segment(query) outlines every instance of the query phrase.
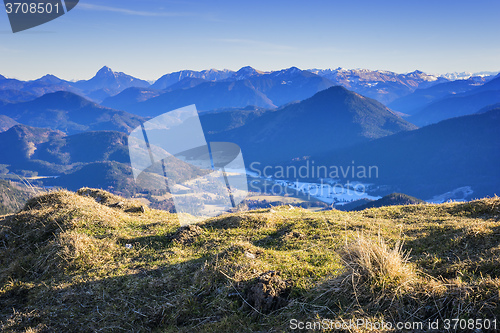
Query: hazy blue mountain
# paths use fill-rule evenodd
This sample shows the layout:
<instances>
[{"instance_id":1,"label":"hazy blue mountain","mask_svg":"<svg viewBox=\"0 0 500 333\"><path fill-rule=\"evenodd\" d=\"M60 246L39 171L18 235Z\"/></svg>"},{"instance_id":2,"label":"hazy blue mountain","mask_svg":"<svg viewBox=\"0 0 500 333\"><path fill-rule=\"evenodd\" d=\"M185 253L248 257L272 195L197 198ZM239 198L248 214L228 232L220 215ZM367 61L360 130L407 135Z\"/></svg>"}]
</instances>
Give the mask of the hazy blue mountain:
<instances>
[{"instance_id":1,"label":"hazy blue mountain","mask_svg":"<svg viewBox=\"0 0 500 333\"><path fill-rule=\"evenodd\" d=\"M124 109L128 106L136 103L143 102L147 100L158 96L163 93L162 91L149 88L142 88L132 87L124 90L117 95L106 98L100 105L120 110Z\"/></svg>"},{"instance_id":2,"label":"hazy blue mountain","mask_svg":"<svg viewBox=\"0 0 500 333\"><path fill-rule=\"evenodd\" d=\"M13 79L0 80L0 91L11 91L20 94L20 98L14 98L8 99L14 101L23 101L30 100L48 93L60 91L68 91L79 94L83 93L77 88L72 86L72 82L67 81L50 74L48 74L38 79L29 81L24 81Z\"/></svg>"},{"instance_id":3,"label":"hazy blue mountain","mask_svg":"<svg viewBox=\"0 0 500 333\"><path fill-rule=\"evenodd\" d=\"M210 134L218 133L241 127L268 112L274 112L274 109L268 109L251 106L241 109L236 108L230 109L221 109L203 113L200 116L201 123L205 131Z\"/></svg>"},{"instance_id":4,"label":"hazy blue mountain","mask_svg":"<svg viewBox=\"0 0 500 333\"><path fill-rule=\"evenodd\" d=\"M446 98L426 106L414 115L409 118L409 121L420 126L436 123L445 119L447 119L475 113L489 105L500 103L500 91L484 91L471 95L462 95Z\"/></svg>"},{"instance_id":5,"label":"hazy blue mountain","mask_svg":"<svg viewBox=\"0 0 500 333\"><path fill-rule=\"evenodd\" d=\"M88 80L82 80L75 82L66 81L50 74L44 76L36 80L28 81L24 81L13 79L0 79L0 90L14 90L21 91L25 93L30 93L38 97L48 93L60 91L68 91L91 99L97 101L101 101L108 97L116 94L129 87L149 87L150 84L146 81L138 79L126 74L119 72L113 72L110 68L105 66L99 70L95 76Z\"/></svg>"},{"instance_id":6,"label":"hazy blue mountain","mask_svg":"<svg viewBox=\"0 0 500 333\"><path fill-rule=\"evenodd\" d=\"M68 136L58 136L54 137L50 140L36 145L37 149L31 158L46 161L52 163L66 165L78 163L88 163L102 161L114 161L126 164L130 162L128 147L128 135L122 132L110 131L97 131L93 132L86 132Z\"/></svg>"},{"instance_id":7,"label":"hazy blue mountain","mask_svg":"<svg viewBox=\"0 0 500 333\"><path fill-rule=\"evenodd\" d=\"M68 136L61 132L22 125L18 125L0 134L0 157L1 173L6 170L18 174L26 170L46 176L61 176L56 179L36 180L47 186L60 186L74 190L84 186L101 187L112 191L129 195L135 191L140 190L140 186L136 185L131 170L128 146L128 137L125 133L109 131L86 132ZM170 160L166 166L172 166L180 180L188 179L202 174L202 170L178 160ZM160 176L159 181L165 181Z\"/></svg>"},{"instance_id":8,"label":"hazy blue mountain","mask_svg":"<svg viewBox=\"0 0 500 333\"><path fill-rule=\"evenodd\" d=\"M38 79L33 81L34 82L49 84L55 85L62 84L70 84L70 82L68 81L63 80L53 75L49 74L46 75Z\"/></svg>"},{"instance_id":9,"label":"hazy blue mountain","mask_svg":"<svg viewBox=\"0 0 500 333\"><path fill-rule=\"evenodd\" d=\"M60 186L76 190L73 186L77 183L80 187L87 186L97 186L108 189L121 190L125 193L129 194L137 189L131 175L130 163L128 155L127 138L125 134L118 132L94 132L84 133L68 136L61 132L21 125L17 125L7 131L0 134L0 141L5 144L0 145L0 164L4 164L9 171L18 174L25 170L29 170L45 176L56 175L62 177L55 179L43 179L43 185Z\"/></svg>"},{"instance_id":10,"label":"hazy blue mountain","mask_svg":"<svg viewBox=\"0 0 500 333\"><path fill-rule=\"evenodd\" d=\"M38 97L38 96L32 93L24 91L10 89L6 89L4 90L0 90L0 100L11 102L20 102L32 100Z\"/></svg>"},{"instance_id":11,"label":"hazy blue mountain","mask_svg":"<svg viewBox=\"0 0 500 333\"><path fill-rule=\"evenodd\" d=\"M89 163L113 161L130 165L127 142L128 138L126 134L119 132L107 131L87 132L68 136L59 131L22 125L16 125L7 131L0 134L0 141L5 144L0 146L0 164L6 165L11 172L19 172L19 170L31 170L43 175L59 175L63 173L70 173ZM93 174L88 174L85 179L93 178Z\"/></svg>"},{"instance_id":12,"label":"hazy blue mountain","mask_svg":"<svg viewBox=\"0 0 500 333\"><path fill-rule=\"evenodd\" d=\"M56 186L75 191L83 187L99 188L129 196L140 190L135 182L132 173L131 165L112 161L105 161L103 162L96 162L84 164L82 167L67 173L63 174L57 178L45 180L45 184L51 186Z\"/></svg>"},{"instance_id":13,"label":"hazy blue mountain","mask_svg":"<svg viewBox=\"0 0 500 333\"><path fill-rule=\"evenodd\" d=\"M109 89L118 90L123 90L127 88L134 87L149 87L150 85L147 81L141 80L121 72L114 72L110 67L104 66L98 71L94 77L88 80L81 80L73 83L73 86L77 87L85 91L92 91L105 88Z\"/></svg>"},{"instance_id":14,"label":"hazy blue mountain","mask_svg":"<svg viewBox=\"0 0 500 333\"><path fill-rule=\"evenodd\" d=\"M279 71L276 71L268 74L251 76L250 81L255 88L260 92L264 94L272 101L274 105L279 106L295 101L300 101L308 98L321 91L333 86L334 84L327 79L315 74L293 67Z\"/></svg>"},{"instance_id":15,"label":"hazy blue mountain","mask_svg":"<svg viewBox=\"0 0 500 333\"><path fill-rule=\"evenodd\" d=\"M16 174L38 174L44 176L58 176L54 177L30 180L40 186L58 186L72 190L76 190L86 186L105 189L123 195L130 196L138 192L148 192L155 182L164 181L162 176L154 175L145 182L137 184L132 174L128 152L127 137L124 133L108 131L89 132L66 136L60 132L20 125L4 133L0 133L0 139L5 145L0 146L0 173L10 172ZM179 160L169 161L168 167L172 167L180 181L199 176L204 173L200 169Z\"/></svg>"},{"instance_id":16,"label":"hazy blue mountain","mask_svg":"<svg viewBox=\"0 0 500 333\"><path fill-rule=\"evenodd\" d=\"M73 82L66 81L49 74L36 80L26 82L12 79L0 79L0 90L10 89L28 92L40 97L48 92L69 91L99 102L117 94L128 88L135 87L171 91L192 88L205 81L215 82L228 81L250 80L253 86L271 100L273 104L279 106L297 100L302 100L311 96L315 93L334 85L341 85L351 90L386 103L405 95L409 94L418 88L424 88L447 80L418 71L406 74L398 74L386 71L354 70L337 69L333 70L316 70L302 71L295 67L283 70L266 73L247 66L235 72L230 70L209 70L197 71L187 70L166 74L156 81L151 87L148 82L123 73L113 71L105 66L99 70L92 79ZM228 104L223 107L241 107L241 105ZM323 80L313 77L317 74Z\"/></svg>"},{"instance_id":17,"label":"hazy blue mountain","mask_svg":"<svg viewBox=\"0 0 500 333\"><path fill-rule=\"evenodd\" d=\"M317 164L323 165L350 166L353 160L357 166L377 166L379 173L379 178L359 180L368 183L375 183L379 185L389 185L386 191L395 192L400 192L428 200L438 194L448 192L461 187L470 186L474 192L473 197L480 197L497 193L500 186L500 180L498 176L498 166L500 162L500 108L483 113L471 115L450 119L412 131L399 133L355 146L345 150L336 150L315 159Z\"/></svg>"},{"instance_id":18,"label":"hazy blue mountain","mask_svg":"<svg viewBox=\"0 0 500 333\"><path fill-rule=\"evenodd\" d=\"M310 72L317 74L328 79L336 85L340 85L359 94L375 99L385 104L387 104L401 97L409 94L419 88L425 88L440 83L448 81L447 79L427 74L417 70L413 72L405 74L400 74L388 71L360 69L349 70L349 69L338 68L336 69L311 69Z\"/></svg>"},{"instance_id":19,"label":"hazy blue mountain","mask_svg":"<svg viewBox=\"0 0 500 333\"><path fill-rule=\"evenodd\" d=\"M90 100L99 103L108 98L111 96L115 95L117 91L115 90L104 88L105 89L100 89L92 91L82 94L81 95Z\"/></svg>"},{"instance_id":20,"label":"hazy blue mountain","mask_svg":"<svg viewBox=\"0 0 500 333\"><path fill-rule=\"evenodd\" d=\"M44 80L24 81L13 79L6 79L4 80L0 80L0 91L10 90L11 91L19 91L33 95L37 97L41 96L45 94L60 91L69 91L75 93L81 93L79 90L73 87L68 83L64 81L57 83L45 82Z\"/></svg>"},{"instance_id":21,"label":"hazy blue mountain","mask_svg":"<svg viewBox=\"0 0 500 333\"><path fill-rule=\"evenodd\" d=\"M148 82L131 76L121 72L115 72L106 65L97 72L95 76L88 80L82 80L72 83L72 86L81 90L85 95L98 101L101 101L105 98L116 94L130 87L137 87L146 88L150 86Z\"/></svg>"},{"instance_id":22,"label":"hazy blue mountain","mask_svg":"<svg viewBox=\"0 0 500 333\"><path fill-rule=\"evenodd\" d=\"M498 72L484 71L480 71L482 72L456 72L448 73L440 75L441 77L446 78L449 80L466 80L472 77L483 77L487 78L488 77L492 78L494 76L498 74Z\"/></svg>"},{"instance_id":23,"label":"hazy blue mountain","mask_svg":"<svg viewBox=\"0 0 500 333\"><path fill-rule=\"evenodd\" d=\"M275 163L316 154L338 148L348 147L360 142L364 142L402 131L412 130L417 127L399 117L379 102L349 91L343 87L335 86L320 92L310 98L298 103L292 104L275 111L266 112L245 124L232 130L216 133L208 137L213 141L226 141L238 143L242 148L247 162L256 161ZM205 126L207 119L201 120L207 132L211 131L211 127Z\"/></svg>"},{"instance_id":24,"label":"hazy blue mountain","mask_svg":"<svg viewBox=\"0 0 500 333\"><path fill-rule=\"evenodd\" d=\"M0 115L0 132L3 132L18 124L16 121L11 118L4 115Z\"/></svg>"},{"instance_id":25,"label":"hazy blue mountain","mask_svg":"<svg viewBox=\"0 0 500 333\"><path fill-rule=\"evenodd\" d=\"M249 105L253 105L261 107L274 108L275 106L271 100L261 92L256 89L249 80L242 80L240 81L230 81L208 82L200 84L192 88L186 89L180 89L164 93L154 98L149 99L144 102L133 104L123 108L126 111L145 117L153 117L178 108L186 106L194 103L199 111L205 111L228 107L245 107Z\"/></svg>"},{"instance_id":26,"label":"hazy blue mountain","mask_svg":"<svg viewBox=\"0 0 500 333\"><path fill-rule=\"evenodd\" d=\"M124 132L128 132L138 126L143 119L139 116L133 115L123 111L118 111L101 106L73 93L67 92L57 92L48 94L31 101L22 103L10 104L0 107L0 114L6 115L23 124L36 127L44 127L63 131L69 134L92 130L115 130Z\"/></svg>"},{"instance_id":27,"label":"hazy blue mountain","mask_svg":"<svg viewBox=\"0 0 500 333\"><path fill-rule=\"evenodd\" d=\"M495 90L494 91L500 90L500 74L498 74L492 79L487 82L482 86L478 88L477 89L478 92Z\"/></svg>"},{"instance_id":28,"label":"hazy blue mountain","mask_svg":"<svg viewBox=\"0 0 500 333\"><path fill-rule=\"evenodd\" d=\"M228 70L220 70L210 69L212 70L194 71L190 70L186 70L165 74L154 83L151 88L159 90L163 90L180 81L186 78L197 78L202 79L208 81L217 81L224 80L232 76L235 72Z\"/></svg>"},{"instance_id":29,"label":"hazy blue mountain","mask_svg":"<svg viewBox=\"0 0 500 333\"><path fill-rule=\"evenodd\" d=\"M495 78L481 86L461 94L451 96L427 105L414 114L409 120L417 125L422 126L438 122L442 120L475 113L489 105L500 103L500 76L496 76Z\"/></svg>"},{"instance_id":30,"label":"hazy blue mountain","mask_svg":"<svg viewBox=\"0 0 500 333\"><path fill-rule=\"evenodd\" d=\"M420 109L426 105L441 99L472 90L482 85L486 82L486 79L481 77L477 77L473 78L470 78L466 80L459 80L438 84L425 89L418 89L411 94L400 98L394 101L388 105L391 109L411 115L416 111Z\"/></svg>"},{"instance_id":31,"label":"hazy blue mountain","mask_svg":"<svg viewBox=\"0 0 500 333\"><path fill-rule=\"evenodd\" d=\"M173 91L179 89L185 89L192 88L202 83L208 82L207 80L200 78L186 77L178 82L164 89L164 91Z\"/></svg>"},{"instance_id":32,"label":"hazy blue mountain","mask_svg":"<svg viewBox=\"0 0 500 333\"><path fill-rule=\"evenodd\" d=\"M266 74L265 72L259 71L250 66L245 66L240 69L231 76L232 81L233 80L242 80L251 79Z\"/></svg>"},{"instance_id":33,"label":"hazy blue mountain","mask_svg":"<svg viewBox=\"0 0 500 333\"><path fill-rule=\"evenodd\" d=\"M31 127L24 125L15 125L8 130L0 133L0 142L3 142L0 146L0 164L14 165L19 167L32 157L37 150L37 146L43 143L61 138L65 136L65 134L59 131L55 131L48 129Z\"/></svg>"},{"instance_id":34,"label":"hazy blue mountain","mask_svg":"<svg viewBox=\"0 0 500 333\"><path fill-rule=\"evenodd\" d=\"M311 97L316 93L333 85L330 81L315 74L294 67L280 71L269 73L260 72L250 67L244 67L229 78L213 82L203 82L204 78L186 77L165 89L165 93L142 103L122 104L111 104L109 99L103 104L117 106L127 111L144 116L155 116L174 109L195 103L199 111L205 111L223 108L243 108L250 105L261 107L274 108L295 101L299 101Z\"/></svg>"},{"instance_id":35,"label":"hazy blue mountain","mask_svg":"<svg viewBox=\"0 0 500 333\"><path fill-rule=\"evenodd\" d=\"M483 108L476 113L480 114L478 113L484 113L488 111L496 109L500 109L500 103L496 103L496 104L489 105Z\"/></svg>"},{"instance_id":36,"label":"hazy blue mountain","mask_svg":"<svg viewBox=\"0 0 500 333\"><path fill-rule=\"evenodd\" d=\"M187 77L163 90L159 90L151 88L140 88L134 87L126 89L116 95L105 98L101 105L117 109L124 110L130 106L159 96L164 93L180 89L187 89L192 88L202 83L207 82L206 79Z\"/></svg>"}]
</instances>

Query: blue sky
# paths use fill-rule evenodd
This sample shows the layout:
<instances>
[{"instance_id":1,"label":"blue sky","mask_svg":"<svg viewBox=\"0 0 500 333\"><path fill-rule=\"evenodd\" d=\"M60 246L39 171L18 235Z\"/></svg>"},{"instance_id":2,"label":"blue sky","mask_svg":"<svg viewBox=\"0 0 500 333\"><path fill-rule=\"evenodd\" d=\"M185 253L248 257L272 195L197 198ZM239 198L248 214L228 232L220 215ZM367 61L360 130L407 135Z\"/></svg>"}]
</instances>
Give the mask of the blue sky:
<instances>
[{"instance_id":1,"label":"blue sky","mask_svg":"<svg viewBox=\"0 0 500 333\"><path fill-rule=\"evenodd\" d=\"M102 65L145 79L153 80L168 72L189 69L227 68L235 70L247 65L263 70L274 70L295 66L302 68L364 68L408 72L417 69L432 73L442 73L458 71L500 71L500 0L463 1L459 0L358 1L316 0L303 1L219 0L204 1L160 0L81 0L76 8L60 18L41 26L15 34L11 32L6 13L0 11L0 74L23 79L34 79L48 73L67 79L90 79Z\"/></svg>"}]
</instances>

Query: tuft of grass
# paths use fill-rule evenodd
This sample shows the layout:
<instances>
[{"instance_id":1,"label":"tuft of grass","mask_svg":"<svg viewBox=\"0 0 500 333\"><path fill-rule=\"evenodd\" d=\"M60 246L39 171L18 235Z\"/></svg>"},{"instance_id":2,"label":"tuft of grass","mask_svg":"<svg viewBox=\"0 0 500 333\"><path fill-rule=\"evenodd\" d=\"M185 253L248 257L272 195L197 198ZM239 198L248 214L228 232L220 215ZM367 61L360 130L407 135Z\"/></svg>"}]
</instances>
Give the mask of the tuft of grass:
<instances>
[{"instance_id":1,"label":"tuft of grass","mask_svg":"<svg viewBox=\"0 0 500 333\"><path fill-rule=\"evenodd\" d=\"M380 235L374 240L362 234L358 234L353 242L346 244L345 248L341 250L341 256L347 271L338 277L338 281L350 280L353 284L354 289L358 289L357 284L366 284L372 290L379 290L383 292L400 293L409 289L418 279L415 269L409 262L409 253L405 253L403 249L403 243L398 241L392 249L389 246Z\"/></svg>"}]
</instances>

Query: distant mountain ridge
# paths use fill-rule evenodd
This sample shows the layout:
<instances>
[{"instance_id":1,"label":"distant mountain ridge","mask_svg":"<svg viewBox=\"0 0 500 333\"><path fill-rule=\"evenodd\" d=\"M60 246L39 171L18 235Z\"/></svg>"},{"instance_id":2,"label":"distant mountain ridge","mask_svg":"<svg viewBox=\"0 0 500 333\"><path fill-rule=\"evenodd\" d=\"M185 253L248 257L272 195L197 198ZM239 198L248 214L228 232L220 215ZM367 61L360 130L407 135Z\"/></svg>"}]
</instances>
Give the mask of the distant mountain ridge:
<instances>
[{"instance_id":1,"label":"distant mountain ridge","mask_svg":"<svg viewBox=\"0 0 500 333\"><path fill-rule=\"evenodd\" d=\"M457 72L447 73L439 75L441 77L445 78L449 80L466 80L473 77L483 77L494 76L498 74L500 72L496 71L484 71L480 72Z\"/></svg>"},{"instance_id":2,"label":"distant mountain ridge","mask_svg":"<svg viewBox=\"0 0 500 333\"><path fill-rule=\"evenodd\" d=\"M41 79L30 81L23 81L15 79L6 79L8 78L0 80L0 92L5 96L8 92L10 95L9 99L13 101L20 101L33 99L42 95L59 91L68 91L81 94L79 90L71 86L70 83L62 80L57 82L54 80L48 82L45 80ZM25 98L31 94L32 98Z\"/></svg>"},{"instance_id":3,"label":"distant mountain ridge","mask_svg":"<svg viewBox=\"0 0 500 333\"><path fill-rule=\"evenodd\" d=\"M204 81L215 82L223 81L254 80L270 74L269 78L278 76L280 72L296 70L296 67L268 72L260 71L250 66L243 67L236 71L226 69L222 70L213 69L197 71L191 70L185 70L169 73L162 76L152 84L146 81L121 72L116 72L104 65L90 80L80 80L75 82L63 80L53 75L48 74L38 79L30 81L23 81L7 78L0 75L0 90L16 90L30 93L38 97L46 93L58 91L69 91L87 97L100 103L107 98L118 94L128 88L150 88L154 90L177 89L183 87L172 87L184 80L190 88ZM406 95L410 94L418 88L423 89L436 84L458 79L468 79L472 77L486 77L496 75L498 72L458 73L449 73L441 75L427 74L421 71L402 74L389 71L361 69L344 69L340 67L336 69L308 69L307 72L316 74L330 81L332 85L342 85L348 89L387 104Z\"/></svg>"},{"instance_id":4,"label":"distant mountain ridge","mask_svg":"<svg viewBox=\"0 0 500 333\"><path fill-rule=\"evenodd\" d=\"M483 108L495 104L500 103L500 77L498 76L493 79L478 87L456 95L449 95L442 99L427 105L422 108L411 117L408 120L420 126L432 124L447 119L472 114L477 112Z\"/></svg>"},{"instance_id":5,"label":"distant mountain ridge","mask_svg":"<svg viewBox=\"0 0 500 333\"><path fill-rule=\"evenodd\" d=\"M29 92L17 90L9 89L3 89L5 90L0 90L0 100L6 101L11 103L16 102L20 102L27 101L35 99L38 96L34 94Z\"/></svg>"},{"instance_id":6,"label":"distant mountain ridge","mask_svg":"<svg viewBox=\"0 0 500 333\"><path fill-rule=\"evenodd\" d=\"M403 131L416 129L416 127L401 118L377 101L364 97L339 86L335 86L317 93L312 97L301 102L286 106L276 111L265 112L249 121L242 126L230 130L209 135L209 139L213 141L227 141L239 144L248 160L272 163L277 163L293 159L316 154L337 148L344 148L359 143ZM218 117L217 114L201 116L202 125L208 124L210 118ZM210 132L211 128L207 125L205 131Z\"/></svg>"},{"instance_id":7,"label":"distant mountain ridge","mask_svg":"<svg viewBox=\"0 0 500 333\"><path fill-rule=\"evenodd\" d=\"M18 124L16 121L11 118L4 115L0 115L0 132L3 132Z\"/></svg>"},{"instance_id":8,"label":"distant mountain ridge","mask_svg":"<svg viewBox=\"0 0 500 333\"><path fill-rule=\"evenodd\" d=\"M398 98L411 93L418 88L424 88L436 84L448 81L447 79L425 73L417 70L413 72L405 74L400 74L388 71L360 69L351 69L351 70L340 68L335 69L328 69L320 70L316 69L308 70L312 72L328 79L337 85L342 85L348 89L386 104Z\"/></svg>"},{"instance_id":9,"label":"distant mountain ridge","mask_svg":"<svg viewBox=\"0 0 500 333\"><path fill-rule=\"evenodd\" d=\"M61 79L53 75L48 74L38 79L30 81L24 81L13 79L8 79L4 77L0 78L0 91L9 89L33 94L36 98L45 94L60 91L65 91L74 93L100 102L107 97L114 95L125 89L132 87L149 87L150 85L147 81L141 80L121 72L115 72L105 65L90 80L81 80L74 82Z\"/></svg>"},{"instance_id":10,"label":"distant mountain ridge","mask_svg":"<svg viewBox=\"0 0 500 333\"><path fill-rule=\"evenodd\" d=\"M190 88L205 81L212 82L250 80L255 85L256 89L265 94L277 105L282 105L293 100L302 100L315 94L322 85L324 89L334 85L341 85L351 90L386 103L412 92L418 87L422 88L440 82L445 79L417 71L407 74L401 74L385 71L331 69L323 70L309 70L303 71L295 67L268 72L263 72L248 66L243 67L237 71L212 69L199 71L183 70L163 75L151 85L146 81L121 72L116 72L104 65L90 80L80 80L75 82L63 80L53 75L48 74L38 79L30 81L22 81L0 77L0 90L10 90L30 93L37 97L47 93L59 91L69 91L99 102L116 95L129 88L146 88L156 90L171 90ZM286 93L293 93L289 87L291 79L285 76L290 75L298 75L307 76L305 72L315 74L325 79L313 93L297 94L298 87L294 96L286 97ZM303 91L314 90L314 81L312 87L299 82ZM240 107L235 105L226 105L223 107ZM270 83L274 87L267 87ZM280 88L280 84L286 85Z\"/></svg>"},{"instance_id":11,"label":"distant mountain ridge","mask_svg":"<svg viewBox=\"0 0 500 333\"><path fill-rule=\"evenodd\" d=\"M399 133L360 144L347 149L334 150L321 156L312 157L319 165L350 165L354 160L356 165L377 166L379 172L376 178L363 181L382 185L391 185L387 190L393 192L400 192L425 199L466 186L471 186L473 193L473 197L490 196L496 194L500 185L500 180L498 176L498 166L500 162L500 108L483 113L470 115L445 120L413 131Z\"/></svg>"},{"instance_id":12,"label":"distant mountain ridge","mask_svg":"<svg viewBox=\"0 0 500 333\"><path fill-rule=\"evenodd\" d=\"M315 74L294 67L271 73L263 73L247 67L236 73L237 77L245 79L231 79L202 82L200 78L190 79L184 79L171 86L179 85L182 81L187 83L186 87L180 86L175 89L168 88L158 96L142 102L135 102L131 104L119 103L115 101L134 101L133 91L125 91L115 97L107 99L104 104L117 107L126 111L146 117L153 117L168 111L191 104L196 104L199 111L208 111L223 108L243 108L251 105L259 107L274 108L295 101L299 101L310 97L318 92L333 86L330 81ZM196 80L193 85L191 80Z\"/></svg>"},{"instance_id":13,"label":"distant mountain ridge","mask_svg":"<svg viewBox=\"0 0 500 333\"><path fill-rule=\"evenodd\" d=\"M107 108L99 105L73 93L60 91L61 92L50 93L31 101L13 104L8 104L0 107L0 113L7 116L20 123L31 126L38 127L44 127L63 131L69 134L92 130L114 130L128 133L140 124L143 120L141 117L124 112Z\"/></svg>"},{"instance_id":14,"label":"distant mountain ridge","mask_svg":"<svg viewBox=\"0 0 500 333\"><path fill-rule=\"evenodd\" d=\"M172 91L168 91L158 96L145 101L128 105L121 108L125 111L145 117L152 117L160 115L166 112L192 104L195 104L199 111L206 111L228 107L244 107L251 105L268 108L274 108L277 106L265 95L256 89L249 80L242 80L240 81L232 81L206 82L189 89L180 89Z\"/></svg>"},{"instance_id":15,"label":"distant mountain ridge","mask_svg":"<svg viewBox=\"0 0 500 333\"><path fill-rule=\"evenodd\" d=\"M17 125L4 132L0 133L0 159L1 171L7 170L14 174L21 174L25 171L45 176L52 176L52 178L44 179L43 184L47 186L60 186L72 189L78 189L88 184L97 187L104 188L129 195L141 189L141 184L137 184L134 179L130 162L127 133L112 131L99 131L80 133L71 135L45 128L39 128L23 125ZM199 169L189 164L177 160L172 162L180 180L187 179L201 174ZM159 181L164 181L161 177Z\"/></svg>"},{"instance_id":16,"label":"distant mountain ridge","mask_svg":"<svg viewBox=\"0 0 500 333\"><path fill-rule=\"evenodd\" d=\"M151 86L148 82L131 76L121 72L115 72L105 65L104 67L99 70L94 77L88 80L81 80L70 84L73 85L72 86L81 90L86 94L102 90L109 95L114 95L128 88L133 87L145 88Z\"/></svg>"},{"instance_id":17,"label":"distant mountain ridge","mask_svg":"<svg viewBox=\"0 0 500 333\"><path fill-rule=\"evenodd\" d=\"M3 144L0 147L1 164L9 164L16 165L16 168L21 168L25 167L25 162L29 160L34 155L37 150L37 146L46 142L61 138L65 136L65 134L59 131L54 131L49 129L32 127L24 125L15 125L6 131L1 133L0 134L0 139Z\"/></svg>"},{"instance_id":18,"label":"distant mountain ridge","mask_svg":"<svg viewBox=\"0 0 500 333\"><path fill-rule=\"evenodd\" d=\"M418 89L411 94L400 98L387 105L394 110L412 115L420 109L428 104L432 103L444 98L470 91L480 86L484 85L487 81L487 79L480 77L474 77L464 80L459 80L437 84L431 87L423 89Z\"/></svg>"},{"instance_id":19,"label":"distant mountain ridge","mask_svg":"<svg viewBox=\"0 0 500 333\"><path fill-rule=\"evenodd\" d=\"M164 93L163 91L150 88L145 88L131 87L124 90L115 96L111 96L107 98L100 104L104 106L120 110L124 110L127 106L138 103L143 102L158 96Z\"/></svg>"},{"instance_id":20,"label":"distant mountain ridge","mask_svg":"<svg viewBox=\"0 0 500 333\"><path fill-rule=\"evenodd\" d=\"M215 81L224 80L232 76L235 72L228 70L223 70L209 69L211 70L196 71L188 70L184 70L167 74L164 75L157 80L151 86L152 89L162 90L167 88L180 81L186 78L195 78L202 79L208 81Z\"/></svg>"}]
</instances>

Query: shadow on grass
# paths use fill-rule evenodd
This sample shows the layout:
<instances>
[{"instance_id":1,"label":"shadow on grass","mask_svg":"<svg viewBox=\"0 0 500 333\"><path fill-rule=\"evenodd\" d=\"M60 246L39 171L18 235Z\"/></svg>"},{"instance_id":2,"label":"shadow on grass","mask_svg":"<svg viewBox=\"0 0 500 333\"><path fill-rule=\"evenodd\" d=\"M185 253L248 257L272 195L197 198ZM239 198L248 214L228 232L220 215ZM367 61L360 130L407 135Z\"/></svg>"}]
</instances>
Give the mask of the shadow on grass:
<instances>
[{"instance_id":1,"label":"shadow on grass","mask_svg":"<svg viewBox=\"0 0 500 333\"><path fill-rule=\"evenodd\" d=\"M30 286L23 284L13 286L6 292L0 295L2 331L21 332L29 328L39 328L41 332L117 332L121 331L134 332L167 331L191 331L190 327L220 320L221 316L214 308L210 309L210 303L219 296L215 293L211 285L200 283L204 263L211 258L202 258L152 269L137 268L135 273L101 278L90 278L88 282L74 283L66 278L66 283L59 281L39 281ZM237 302L235 309L242 305ZM145 239L141 242L150 241Z\"/></svg>"},{"instance_id":2,"label":"shadow on grass","mask_svg":"<svg viewBox=\"0 0 500 333\"><path fill-rule=\"evenodd\" d=\"M474 230L466 227L457 229L452 227L442 228L436 227L428 231L426 236L419 235L415 240L406 241L404 245L405 249L410 250L413 260L419 261L419 265L425 269L427 273L445 278L477 278L489 276L492 278L496 278L500 277L500 254L498 250L498 235L500 235L500 226L489 228L483 232L474 233Z\"/></svg>"}]
</instances>

